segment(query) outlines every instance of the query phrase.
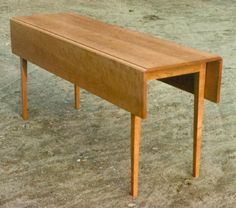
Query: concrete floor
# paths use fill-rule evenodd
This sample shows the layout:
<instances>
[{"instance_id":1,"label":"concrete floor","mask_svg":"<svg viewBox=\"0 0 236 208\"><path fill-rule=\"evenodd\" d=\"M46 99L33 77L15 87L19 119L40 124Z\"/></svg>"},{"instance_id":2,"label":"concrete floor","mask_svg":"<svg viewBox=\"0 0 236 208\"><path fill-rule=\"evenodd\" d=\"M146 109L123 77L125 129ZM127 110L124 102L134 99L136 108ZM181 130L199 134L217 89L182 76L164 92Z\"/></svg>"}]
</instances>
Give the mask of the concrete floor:
<instances>
[{"instance_id":1,"label":"concrete floor","mask_svg":"<svg viewBox=\"0 0 236 208\"><path fill-rule=\"evenodd\" d=\"M75 0L39 1L21 0L0 0L0 145L0 208L47 207L77 207L81 208L132 207L150 208L159 207L219 207L236 208L236 68L236 0L204 0L200 1L188 0L175 1L155 0L113 0L109 1ZM60 11L74 11L111 23L179 42L185 45L220 54L224 59L221 103L217 105L207 101L205 105L201 174L197 180L191 177L192 162L192 140L193 96L156 81L149 82L148 109L148 118L142 122L142 132L139 197L134 201L129 195L130 181L130 160L129 156L130 136L130 114L83 90L81 97L81 109L77 112L73 107L73 85L33 65L29 64L29 102L30 120L25 122L20 118L20 101L19 58L11 54L9 34L9 17L16 15L26 15L37 13L59 12Z\"/></svg>"}]
</instances>

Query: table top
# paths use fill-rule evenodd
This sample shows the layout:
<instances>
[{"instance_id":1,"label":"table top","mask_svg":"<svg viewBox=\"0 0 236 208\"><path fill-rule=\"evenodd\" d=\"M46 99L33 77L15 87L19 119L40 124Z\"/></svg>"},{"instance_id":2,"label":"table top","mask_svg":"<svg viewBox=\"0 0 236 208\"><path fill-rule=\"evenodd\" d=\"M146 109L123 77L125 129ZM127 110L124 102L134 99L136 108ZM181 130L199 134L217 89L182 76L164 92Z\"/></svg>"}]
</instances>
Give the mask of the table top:
<instances>
[{"instance_id":1,"label":"table top","mask_svg":"<svg viewBox=\"0 0 236 208\"><path fill-rule=\"evenodd\" d=\"M56 14L36 15L30 16L12 17L13 20L22 22L36 28L40 29L64 39L66 39L80 45L85 46L99 54L111 57L111 58L126 64L135 66L142 71L156 71L162 69L182 66L214 61L221 60L220 56L200 51L165 40L145 34L129 30L113 25L104 23L91 18L82 16L75 13L58 13Z\"/></svg>"}]
</instances>

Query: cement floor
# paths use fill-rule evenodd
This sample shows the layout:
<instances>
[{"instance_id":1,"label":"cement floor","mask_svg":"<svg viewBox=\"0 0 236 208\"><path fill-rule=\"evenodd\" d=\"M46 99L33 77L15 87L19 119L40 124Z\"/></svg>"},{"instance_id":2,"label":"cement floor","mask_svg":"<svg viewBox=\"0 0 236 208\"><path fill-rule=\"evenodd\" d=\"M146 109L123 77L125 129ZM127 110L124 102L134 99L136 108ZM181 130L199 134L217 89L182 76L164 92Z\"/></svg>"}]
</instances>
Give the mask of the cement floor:
<instances>
[{"instance_id":1,"label":"cement floor","mask_svg":"<svg viewBox=\"0 0 236 208\"><path fill-rule=\"evenodd\" d=\"M236 67L236 0L204 0L200 1L188 0L175 1L155 0L116 0L106 1L64 0L52 1L40 0L36 1L24 0L0 0L0 148L0 208L47 207L77 207L81 208L132 207L150 208L159 207L199 207L203 208L218 207L236 208ZM29 102L30 120L25 122L20 118L20 82L19 59L10 53L9 18L15 15L26 15L37 13L59 12L60 11L75 11L107 22L172 40L193 47L223 55L224 61L221 104L217 105L206 101L205 109L201 169L201 176L197 180L191 177L192 161L192 140L193 96L156 81L149 82L148 109L148 118L142 122L142 136L140 166L140 185L139 196L135 201L129 196L130 174L129 148L130 144L130 114L83 90L81 97L81 109L77 112L73 107L73 85L33 65L29 64Z\"/></svg>"}]
</instances>

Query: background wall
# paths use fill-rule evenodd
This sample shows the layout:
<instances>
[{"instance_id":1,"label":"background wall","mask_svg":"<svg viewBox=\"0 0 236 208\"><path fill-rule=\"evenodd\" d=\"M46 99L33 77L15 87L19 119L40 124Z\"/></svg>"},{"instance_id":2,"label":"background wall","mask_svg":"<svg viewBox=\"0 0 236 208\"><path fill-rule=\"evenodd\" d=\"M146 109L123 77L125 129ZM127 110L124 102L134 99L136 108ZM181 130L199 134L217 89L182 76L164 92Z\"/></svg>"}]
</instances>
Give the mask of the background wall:
<instances>
[{"instance_id":1,"label":"background wall","mask_svg":"<svg viewBox=\"0 0 236 208\"><path fill-rule=\"evenodd\" d=\"M236 0L197 1L191 0L172 1L156 0L121 0L101 1L70 0L46 1L14 0L6 1L0 0L0 190L0 207L109 207L223 207L232 208L236 206L236 80ZM129 195L130 180L129 176L130 114L83 90L81 96L81 109L77 112L73 107L73 85L29 63L29 103L30 119L25 123L20 116L20 81L19 58L10 53L9 17L27 14L72 11L124 27L175 41L181 44L223 55L224 61L221 104L217 105L206 101L205 107L201 173L198 179L191 178L192 162L192 140L193 96L156 81L150 82L148 90L148 118L143 121L140 166L140 187L139 196L134 202Z\"/></svg>"}]
</instances>

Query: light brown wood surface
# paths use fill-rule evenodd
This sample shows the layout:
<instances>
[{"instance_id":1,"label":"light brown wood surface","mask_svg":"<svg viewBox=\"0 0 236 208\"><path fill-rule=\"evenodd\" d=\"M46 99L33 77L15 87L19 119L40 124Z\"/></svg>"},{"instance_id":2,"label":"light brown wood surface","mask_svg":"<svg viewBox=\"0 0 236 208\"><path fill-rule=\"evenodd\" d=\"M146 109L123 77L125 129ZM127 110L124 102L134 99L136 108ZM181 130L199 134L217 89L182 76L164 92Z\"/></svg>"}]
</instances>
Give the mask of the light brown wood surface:
<instances>
[{"instance_id":1,"label":"light brown wood surface","mask_svg":"<svg viewBox=\"0 0 236 208\"><path fill-rule=\"evenodd\" d=\"M28 112L28 108L27 91L27 62L26 60L21 58L20 60L21 70L21 90L22 106L22 118L25 120L27 120L29 116Z\"/></svg>"},{"instance_id":2,"label":"light brown wood surface","mask_svg":"<svg viewBox=\"0 0 236 208\"><path fill-rule=\"evenodd\" d=\"M82 46L73 41L69 41L59 37L17 21L11 21L12 52L35 64L36 64L58 76L73 83L106 100L130 112L143 118L146 118L146 84L145 75L140 68L133 67L101 55Z\"/></svg>"},{"instance_id":3,"label":"light brown wood surface","mask_svg":"<svg viewBox=\"0 0 236 208\"><path fill-rule=\"evenodd\" d=\"M198 178L199 174L200 165L200 161L201 151L200 153L201 148L201 144L202 130L203 126L202 125L203 121L204 103L204 97L205 81L205 77L206 69L205 71L206 66L207 65L203 64L199 72L195 73L194 82L194 92L195 90L194 99L194 136L193 155L193 176Z\"/></svg>"},{"instance_id":4,"label":"light brown wood surface","mask_svg":"<svg viewBox=\"0 0 236 208\"><path fill-rule=\"evenodd\" d=\"M21 57L22 105L22 115L24 119L28 119L27 102L27 60L74 84L75 108L79 110L80 104L80 88L83 88L96 95L126 110L131 113L131 196L136 197L138 193L138 176L139 152L141 125L141 118L146 118L147 114L147 81L156 79L176 87L194 94L194 130L193 161L193 176L197 177L199 174L202 125L204 106L204 98L214 102L219 102L220 98L220 91L222 68L222 58L219 56L189 48L175 43L105 23L73 13L61 13L57 14L25 16L12 18L10 23L11 27L11 32L12 52Z\"/></svg>"},{"instance_id":5,"label":"light brown wood surface","mask_svg":"<svg viewBox=\"0 0 236 208\"><path fill-rule=\"evenodd\" d=\"M207 62L206 67L205 90L204 97L213 102L219 103L220 101L220 88L221 84L222 68L222 62L223 62L220 58L220 60L209 62ZM160 79L160 81L161 81L176 87L191 93L194 93L194 75L192 74L186 74L188 75L183 75L175 77L171 77Z\"/></svg>"},{"instance_id":6,"label":"light brown wood surface","mask_svg":"<svg viewBox=\"0 0 236 208\"><path fill-rule=\"evenodd\" d=\"M18 55L79 86L109 101L142 118L146 118L146 80L155 77L167 83L188 91L194 93L193 88L192 75L186 76L182 82L177 81L182 80L183 76L177 78L173 76L184 75L184 67L189 69L193 68L192 73L196 71L196 67L202 63L207 63L207 78L206 83L205 98L215 102L219 102L220 92L221 68L221 57L182 46L175 43L163 40L111 25L72 13L61 13L57 14L16 17L11 19L12 51ZM124 83L119 82L121 77L132 77L136 77L135 83L130 83L132 79L125 80ZM183 81L190 79L191 86L185 85ZM91 58L98 63L90 65ZM88 63L86 66L79 65L79 62ZM122 97L125 95L122 90L127 91L126 95L132 95L127 97ZM101 68L106 68L105 73ZM28 44L30 47L23 47ZM95 69L92 65L98 66ZM177 84L182 83L183 87ZM61 68L65 65L65 69ZM104 83L103 87L100 83Z\"/></svg>"},{"instance_id":7,"label":"light brown wood surface","mask_svg":"<svg viewBox=\"0 0 236 208\"><path fill-rule=\"evenodd\" d=\"M139 163L139 152L141 128L141 118L132 114L131 115L131 194L134 198L137 196L138 192L138 181Z\"/></svg>"},{"instance_id":8,"label":"light brown wood surface","mask_svg":"<svg viewBox=\"0 0 236 208\"><path fill-rule=\"evenodd\" d=\"M74 84L74 90L75 104L75 109L79 109L80 107L80 87L78 85Z\"/></svg>"},{"instance_id":9,"label":"light brown wood surface","mask_svg":"<svg viewBox=\"0 0 236 208\"><path fill-rule=\"evenodd\" d=\"M60 14L41 15L18 17L15 19L39 28L68 39L95 49L100 53L105 53L122 60L139 66L147 70L153 70L182 65L186 65L198 63L202 61L212 61L216 60L220 57L205 52L201 52L191 48L178 45L178 44L138 33L108 24L106 24L96 20L78 15L74 13L58 13Z\"/></svg>"},{"instance_id":10,"label":"light brown wood surface","mask_svg":"<svg viewBox=\"0 0 236 208\"><path fill-rule=\"evenodd\" d=\"M204 62L208 64L206 68L207 72L206 80L205 98L215 102L219 102L220 92L220 85L222 66L222 59L220 56L200 51L152 36L125 29L117 26L104 23L87 17L81 16L75 13L57 13L59 14L38 15L18 17L12 18L13 21L19 21L60 37L64 39L70 40L84 46L97 53L126 64L126 65L135 66L144 71L154 71L175 68L181 66L188 66L200 64ZM171 83L167 77L165 82L175 86L175 78L171 78ZM186 91L194 93L191 88ZM181 88L182 90L185 86Z\"/></svg>"}]
</instances>

